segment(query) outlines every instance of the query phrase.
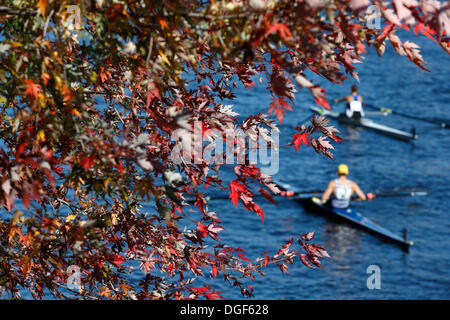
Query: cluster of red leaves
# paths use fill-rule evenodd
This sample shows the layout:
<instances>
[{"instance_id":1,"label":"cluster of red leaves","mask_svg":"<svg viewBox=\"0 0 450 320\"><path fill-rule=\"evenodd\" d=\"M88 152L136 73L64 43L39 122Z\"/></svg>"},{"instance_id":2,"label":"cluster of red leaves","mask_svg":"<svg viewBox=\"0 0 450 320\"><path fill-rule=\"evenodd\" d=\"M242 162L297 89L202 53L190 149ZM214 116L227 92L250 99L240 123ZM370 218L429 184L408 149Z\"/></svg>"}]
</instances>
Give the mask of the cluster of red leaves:
<instances>
[{"instance_id":1,"label":"cluster of red leaves","mask_svg":"<svg viewBox=\"0 0 450 320\"><path fill-rule=\"evenodd\" d=\"M255 166L251 165L245 166L241 165L236 166L234 171L238 178L232 181L229 186L230 192L229 197L236 207L240 199L246 210L254 211L259 216L260 216L263 223L265 214L263 210L253 201L253 194L250 190L249 183L252 179L258 181L271 192L261 187L259 188L259 192L272 203L276 203L271 194L276 194L280 192L277 186L273 182L271 177L261 172L261 170Z\"/></svg>"},{"instance_id":2,"label":"cluster of red leaves","mask_svg":"<svg viewBox=\"0 0 450 320\"><path fill-rule=\"evenodd\" d=\"M269 106L268 114L274 113L281 124L284 117L285 110L293 111L293 110L286 98L290 100L292 104L295 99L295 87L279 66L274 62L272 62L272 72L269 78L269 83L268 90L272 93L273 97L271 99L272 101Z\"/></svg>"},{"instance_id":3,"label":"cluster of red leaves","mask_svg":"<svg viewBox=\"0 0 450 320\"><path fill-rule=\"evenodd\" d=\"M101 0L82 7L83 26L89 45L77 38L63 23L68 17L62 3L51 1L24 2L20 9L2 7L0 23L5 31L0 48L0 90L2 104L1 137L5 147L0 150L1 200L9 212L7 221L0 220L0 241L8 250L2 251L1 286L14 296L24 287L35 297L42 298L46 290L56 297L65 297L61 289L68 277L65 271L71 265L79 265L83 287L73 294L82 298L145 299L221 299L221 294L209 287L196 287L194 277L222 278L245 296L253 295L253 287L245 287L242 281L263 274L261 265L253 264L241 248L232 248L222 243L219 234L225 227L199 190L203 187L225 188L217 173L220 168L200 159L176 163L171 156L175 146L188 150L190 138L194 137L194 122L201 123L201 142L212 138L211 132L244 129L254 144L258 135L267 137L266 128L276 129L272 121L262 114L250 116L241 124L233 111L223 105L223 99L234 99L238 80L247 88L257 86L253 79L265 73L272 98L268 112L282 122L287 111L293 110L296 90L289 76L301 87L307 88L318 105L329 108L324 89L305 78L308 70L337 84L346 79L345 72L357 79L354 64L360 61L368 45L373 45L381 56L388 40L396 51L423 69L425 63L416 45L411 42L402 42L394 32L414 26L414 32L424 34L450 53L448 2L396 0L391 5L374 0L388 24L381 30L373 30L366 25L362 13L370 2L365 0L339 1L215 1L165 1L148 8L145 1L130 0L126 5ZM235 166L236 179L228 186L231 200L236 207L240 201L246 210L253 211L264 221L265 213L256 202L250 185L257 184L261 194L271 202L278 191L272 180L252 164ZM319 259L328 255L321 245L310 244L313 234L300 235L296 250L292 238L274 255L255 259L264 265L275 264L284 272L296 256L308 267L320 267ZM316 152L332 158L330 140L337 142L341 140L325 118L314 115L310 126L298 127L291 144L298 150L302 144L311 145ZM129 282L122 274L132 261L139 261L146 275L138 283ZM182 197L187 194L195 196L194 206L187 206ZM150 214L141 212L140 204L148 200ZM22 199L26 213L16 209L17 199ZM177 142L170 139L177 130L182 131ZM106 107L98 105L98 95L103 97ZM49 34L61 35L53 39Z\"/></svg>"},{"instance_id":4,"label":"cluster of red leaves","mask_svg":"<svg viewBox=\"0 0 450 320\"><path fill-rule=\"evenodd\" d=\"M308 243L314 238L314 232L310 232L310 233L299 235L299 239L297 240L298 248L294 246L294 239L292 238L288 241L285 242L277 253L271 257L265 253L263 253L264 257L258 259L258 261L263 268L270 264L276 264L283 273L288 273L288 265L293 264L296 257L298 257L303 264L309 268L313 269L316 267L321 267L320 259L323 258L331 258L330 257L326 250L321 245Z\"/></svg>"},{"instance_id":5,"label":"cluster of red leaves","mask_svg":"<svg viewBox=\"0 0 450 320\"><path fill-rule=\"evenodd\" d=\"M324 155L333 160L333 154L329 151L335 149L326 138L328 138L336 142L343 141L343 139L337 136L338 130L334 127L329 125L330 120L327 119L323 116L318 116L315 112L311 120L312 125L306 126L297 127L296 130L300 132L293 135L293 139L291 142L291 146L293 145L297 151L303 143L307 146L311 145L316 152ZM312 134L316 132L320 132L324 135L317 138L313 137Z\"/></svg>"}]
</instances>

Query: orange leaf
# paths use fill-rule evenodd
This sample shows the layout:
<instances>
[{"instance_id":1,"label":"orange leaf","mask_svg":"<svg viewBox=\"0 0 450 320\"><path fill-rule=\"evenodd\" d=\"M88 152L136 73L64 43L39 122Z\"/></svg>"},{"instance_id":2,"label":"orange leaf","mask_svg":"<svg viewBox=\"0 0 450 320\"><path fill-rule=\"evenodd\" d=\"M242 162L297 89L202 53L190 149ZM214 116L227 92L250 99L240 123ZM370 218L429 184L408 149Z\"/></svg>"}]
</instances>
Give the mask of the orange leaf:
<instances>
[{"instance_id":1,"label":"orange leaf","mask_svg":"<svg viewBox=\"0 0 450 320\"><path fill-rule=\"evenodd\" d=\"M46 15L46 10L48 3L48 1L46 0L39 0L37 4L38 8L39 6L39 10L41 14L41 15L45 17Z\"/></svg>"},{"instance_id":2,"label":"orange leaf","mask_svg":"<svg viewBox=\"0 0 450 320\"><path fill-rule=\"evenodd\" d=\"M100 77L102 82L105 82L107 79L107 75L104 73L100 73Z\"/></svg>"},{"instance_id":3,"label":"orange leaf","mask_svg":"<svg viewBox=\"0 0 450 320\"><path fill-rule=\"evenodd\" d=\"M168 25L166 20L161 18L160 17L159 22L161 26L162 30L167 29L168 29Z\"/></svg>"},{"instance_id":4,"label":"orange leaf","mask_svg":"<svg viewBox=\"0 0 450 320\"><path fill-rule=\"evenodd\" d=\"M281 23L276 23L272 25L266 33L266 35L269 35L277 31L279 31L281 36L283 40L287 40L287 41L291 40L293 36L292 35L289 29L285 24Z\"/></svg>"},{"instance_id":5,"label":"orange leaf","mask_svg":"<svg viewBox=\"0 0 450 320\"><path fill-rule=\"evenodd\" d=\"M45 86L46 84L47 86L48 81L50 78L50 74L46 73L47 72L42 72L41 76Z\"/></svg>"},{"instance_id":6,"label":"orange leaf","mask_svg":"<svg viewBox=\"0 0 450 320\"><path fill-rule=\"evenodd\" d=\"M26 85L27 83L26 91L26 95L28 95L30 97L37 98L40 90L39 85L35 84L33 81L29 80L25 80Z\"/></svg>"},{"instance_id":7,"label":"orange leaf","mask_svg":"<svg viewBox=\"0 0 450 320\"><path fill-rule=\"evenodd\" d=\"M62 92L64 96L63 100L64 102L70 104L74 96L73 92L67 87L65 85L62 91L64 92Z\"/></svg>"},{"instance_id":8,"label":"orange leaf","mask_svg":"<svg viewBox=\"0 0 450 320\"><path fill-rule=\"evenodd\" d=\"M71 112L73 114L80 118L81 118L81 115L77 109L72 109Z\"/></svg>"}]
</instances>

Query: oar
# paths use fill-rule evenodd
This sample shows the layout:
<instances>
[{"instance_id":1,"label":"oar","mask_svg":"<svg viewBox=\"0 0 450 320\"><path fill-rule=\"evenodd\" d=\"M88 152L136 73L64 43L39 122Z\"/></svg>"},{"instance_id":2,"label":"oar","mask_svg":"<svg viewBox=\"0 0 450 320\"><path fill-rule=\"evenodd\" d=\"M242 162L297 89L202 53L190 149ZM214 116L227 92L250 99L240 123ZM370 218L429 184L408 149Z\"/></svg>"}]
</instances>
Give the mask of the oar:
<instances>
[{"instance_id":1,"label":"oar","mask_svg":"<svg viewBox=\"0 0 450 320\"><path fill-rule=\"evenodd\" d=\"M411 196L427 196L431 190L429 190L422 188L397 188L399 189L389 190L378 190L374 193L376 197L392 197ZM433 190L433 192L438 192L443 190Z\"/></svg>"},{"instance_id":2,"label":"oar","mask_svg":"<svg viewBox=\"0 0 450 320\"><path fill-rule=\"evenodd\" d=\"M367 193L366 196L369 201L377 197L391 197L414 196L426 196L430 191L423 188L411 187L400 187L395 189L387 190L375 190L377 191ZM308 192L296 191L291 190L291 185L281 182L276 182L278 188L281 190L280 196L284 196L288 198L296 199L301 198L309 198L312 194L323 193L325 190L313 190ZM443 191L445 190L434 190L436 192ZM356 200L358 198L352 198L352 200Z\"/></svg>"},{"instance_id":3,"label":"oar","mask_svg":"<svg viewBox=\"0 0 450 320\"><path fill-rule=\"evenodd\" d=\"M388 190L377 190L374 192L370 192L366 194L367 200L372 200L376 198L392 197L423 196L427 196L431 191L421 188L398 188L400 189ZM282 190L280 194L274 195L277 196L283 197L289 200L302 199L309 198L315 195L322 194L325 190L321 189L311 190L297 191L297 192L283 188L279 188ZM229 196L225 195L220 195L216 196L206 196L206 201L215 200L222 200L229 199ZM190 203L194 202L196 200L191 198L187 198L186 201ZM253 195L253 199L254 198L262 197L262 194L257 194ZM359 198L354 196L351 200L354 201L359 201ZM442 190L434 190L437 191L444 191Z\"/></svg>"},{"instance_id":4,"label":"oar","mask_svg":"<svg viewBox=\"0 0 450 320\"><path fill-rule=\"evenodd\" d=\"M290 198L296 195L305 194L311 195L316 194L322 193L325 191L321 189L317 189L315 190L307 190L295 193L295 192L289 190L287 191L281 191L281 193L273 196L280 196ZM220 200L229 199L229 195L219 195L215 196L206 196L205 199L209 201L210 200ZM263 195L261 194L254 194L252 197L254 198L263 197ZM192 198L186 198L185 201L189 202L193 202L196 200Z\"/></svg>"},{"instance_id":5,"label":"oar","mask_svg":"<svg viewBox=\"0 0 450 320\"><path fill-rule=\"evenodd\" d=\"M365 115L369 115L382 116L387 116L388 114L387 112L375 111L369 111L367 112L368 111L364 112Z\"/></svg>"},{"instance_id":6,"label":"oar","mask_svg":"<svg viewBox=\"0 0 450 320\"><path fill-rule=\"evenodd\" d=\"M364 103L363 105L366 107L383 112L389 114L393 114L398 115L403 117L417 120L430 123L437 124L443 128L450 128L450 120L445 120L439 119L433 118L435 119L424 118L416 116L410 115L393 110L388 108L378 107L375 106L370 104Z\"/></svg>"},{"instance_id":7,"label":"oar","mask_svg":"<svg viewBox=\"0 0 450 320\"><path fill-rule=\"evenodd\" d=\"M429 191L422 189L409 188L411 189L408 191L396 191L382 190L378 190L374 192L370 192L366 194L366 200L372 200L376 198L391 197L403 197L412 196L410 197L419 196L427 196L429 193ZM285 197L293 199L300 199L309 198L312 194L317 193L321 193L323 192L300 193L295 193L291 191L289 196L287 193L289 192L285 192ZM360 197L353 196L350 200L358 201Z\"/></svg>"}]
</instances>

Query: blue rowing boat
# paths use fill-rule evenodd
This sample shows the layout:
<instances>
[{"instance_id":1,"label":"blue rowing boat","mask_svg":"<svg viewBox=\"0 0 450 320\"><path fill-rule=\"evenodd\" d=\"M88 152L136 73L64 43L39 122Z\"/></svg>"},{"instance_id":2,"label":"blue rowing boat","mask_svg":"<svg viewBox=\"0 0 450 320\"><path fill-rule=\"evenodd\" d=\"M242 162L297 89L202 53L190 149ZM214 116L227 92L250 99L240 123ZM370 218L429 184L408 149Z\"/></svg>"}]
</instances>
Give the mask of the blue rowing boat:
<instances>
[{"instance_id":1,"label":"blue rowing boat","mask_svg":"<svg viewBox=\"0 0 450 320\"><path fill-rule=\"evenodd\" d=\"M383 227L371 220L365 217L352 208L342 209L333 208L322 204L320 200L310 195L299 195L296 189L287 184L283 183L277 182L279 188L284 191L292 191L297 195L293 197L300 202L308 211L321 214L327 217L343 221L365 230L389 242L397 244L405 250L408 251L413 242L406 239L406 229L404 229L404 235L400 236Z\"/></svg>"}]
</instances>

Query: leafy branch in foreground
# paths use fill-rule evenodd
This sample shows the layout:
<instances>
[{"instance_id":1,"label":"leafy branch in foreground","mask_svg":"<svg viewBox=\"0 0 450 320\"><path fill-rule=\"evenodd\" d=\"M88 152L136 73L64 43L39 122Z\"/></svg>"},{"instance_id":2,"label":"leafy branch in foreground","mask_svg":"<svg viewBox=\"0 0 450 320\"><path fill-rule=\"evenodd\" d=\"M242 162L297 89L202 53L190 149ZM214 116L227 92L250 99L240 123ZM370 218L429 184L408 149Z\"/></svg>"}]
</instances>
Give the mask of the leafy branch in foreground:
<instances>
[{"instance_id":1,"label":"leafy branch in foreground","mask_svg":"<svg viewBox=\"0 0 450 320\"><path fill-rule=\"evenodd\" d=\"M335 83L341 83L349 75L357 79L354 63L359 62L370 45L382 56L388 40L396 52L425 70L425 63L416 44L401 41L395 32L405 29L426 35L450 53L449 39L450 27L448 2L403 0L388 2L361 0L340 0L158 1L154 0L98 1L15 0L0 2L0 162L2 211L0 221L0 294L19 298L23 289L39 299L49 294L59 298L74 297L89 299L220 299L223 294L208 286L198 287L195 280L203 277L222 278L246 297L254 294L246 282L263 273L265 267L277 265L283 273L296 257L307 267L320 266L319 259L328 255L322 246L309 243L313 234L301 235L295 244L292 238L274 255L263 254L251 261L241 248L233 248L222 242L219 235L225 228L220 219L221 213L210 210L203 193L204 187L229 189L231 201L264 218L266 213L253 200L252 185L271 202L277 190L271 178L251 163L248 153L242 153L244 161L233 168L236 177L227 187L218 174L223 161L211 164L197 154L189 159L191 142L196 139L196 124L200 124L200 146L215 140L213 133L246 132L253 148L259 148L258 136L270 147L274 144L267 132L278 130L273 114L280 123L294 107L297 89L307 88L318 105L329 107L325 90L306 77L308 70ZM341 140L325 118L314 117L310 125L298 128L292 143L297 150L301 144L311 145L314 150L329 157L332 147L327 138L337 142ZM235 99L238 87L251 88L264 84L272 99L262 103L261 113L241 119L226 101ZM368 28L365 9L373 3L382 13L383 29ZM67 272L73 265L80 269L80 286L76 290L66 287L73 274ZM233 139L226 142L237 156L242 145ZM188 196L196 199L193 206L188 206L183 199ZM184 155L174 159L174 150Z\"/></svg>"}]
</instances>

